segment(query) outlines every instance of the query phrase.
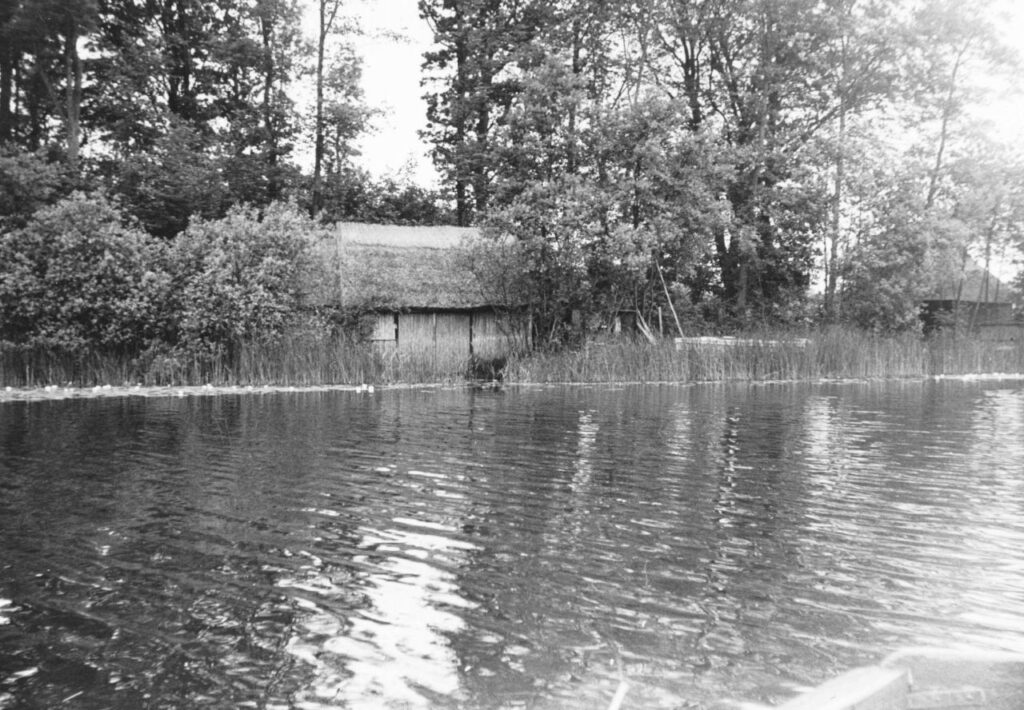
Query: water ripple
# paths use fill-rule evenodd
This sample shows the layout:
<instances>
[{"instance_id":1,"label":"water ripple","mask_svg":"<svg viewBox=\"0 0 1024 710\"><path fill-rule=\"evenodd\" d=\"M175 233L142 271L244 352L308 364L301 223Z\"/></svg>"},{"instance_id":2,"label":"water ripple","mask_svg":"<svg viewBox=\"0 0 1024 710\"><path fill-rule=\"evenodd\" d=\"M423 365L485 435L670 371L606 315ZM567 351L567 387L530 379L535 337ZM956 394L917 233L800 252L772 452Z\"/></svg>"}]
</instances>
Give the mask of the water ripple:
<instances>
[{"instance_id":1,"label":"water ripple","mask_svg":"<svg viewBox=\"0 0 1024 710\"><path fill-rule=\"evenodd\" d=\"M1019 384L941 382L885 385L540 388L481 393L447 389L363 395L333 392L175 399L118 399L0 403L0 707L446 707L584 708L605 705L625 677L634 707L715 707L726 697L772 703L804 684L910 644L1024 649L1024 393Z\"/></svg>"}]
</instances>

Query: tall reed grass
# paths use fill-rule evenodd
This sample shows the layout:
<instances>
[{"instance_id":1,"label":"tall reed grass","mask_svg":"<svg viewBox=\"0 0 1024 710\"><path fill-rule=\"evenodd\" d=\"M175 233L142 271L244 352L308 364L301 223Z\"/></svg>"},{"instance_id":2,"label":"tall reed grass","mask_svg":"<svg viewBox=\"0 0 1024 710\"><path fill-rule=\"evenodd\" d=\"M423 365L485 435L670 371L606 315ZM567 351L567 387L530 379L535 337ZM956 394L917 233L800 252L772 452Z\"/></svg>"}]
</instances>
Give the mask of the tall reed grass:
<instances>
[{"instance_id":1,"label":"tall reed grass","mask_svg":"<svg viewBox=\"0 0 1024 710\"><path fill-rule=\"evenodd\" d=\"M595 339L575 350L539 351L509 358L503 373L506 382L533 383L679 382L903 378L996 373L1024 373L1024 342L1001 343L951 336L923 339L917 336L879 337L842 329L831 329L797 337L776 333L751 333L725 345L664 340L653 344L626 338ZM377 383L449 383L465 381L474 367L469 357L432 349L398 351L304 330L269 342L239 344L232 356L206 357L167 352L139 355L0 350L0 386L139 384L150 386L213 384L218 385L285 385L302 386Z\"/></svg>"},{"instance_id":2,"label":"tall reed grass","mask_svg":"<svg viewBox=\"0 0 1024 710\"><path fill-rule=\"evenodd\" d=\"M1024 373L1024 342L998 343L953 336L924 339L915 335L881 337L843 329L829 329L797 337L778 333L750 333L727 344L663 341L654 343L625 339L593 340L578 350L534 353L510 361L506 369L506 380L543 383L743 381L900 378L999 373Z\"/></svg>"},{"instance_id":3,"label":"tall reed grass","mask_svg":"<svg viewBox=\"0 0 1024 710\"><path fill-rule=\"evenodd\" d=\"M232 353L207 356L171 351L137 354L56 351L43 349L28 350L0 349L0 386L27 387L57 384L84 387L108 384L140 384L146 386L191 385L277 385L302 386L377 383L431 383L456 381L464 378L469 366L469 358L430 351L396 351L304 330L269 341L237 344Z\"/></svg>"}]
</instances>

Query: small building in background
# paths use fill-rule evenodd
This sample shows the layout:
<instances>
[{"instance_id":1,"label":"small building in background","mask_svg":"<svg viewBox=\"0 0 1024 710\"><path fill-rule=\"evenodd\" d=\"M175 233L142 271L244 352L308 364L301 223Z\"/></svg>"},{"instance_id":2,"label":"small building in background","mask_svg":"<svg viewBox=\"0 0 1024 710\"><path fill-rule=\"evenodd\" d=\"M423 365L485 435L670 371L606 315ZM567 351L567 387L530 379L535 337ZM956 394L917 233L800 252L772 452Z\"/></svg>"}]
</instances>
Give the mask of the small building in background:
<instances>
[{"instance_id":1,"label":"small building in background","mask_svg":"<svg viewBox=\"0 0 1024 710\"><path fill-rule=\"evenodd\" d=\"M1019 340L1024 332L1024 323L1014 309L1015 292L988 270L968 260L962 269L935 279L922 305L922 318L926 333L955 325L975 333L985 340Z\"/></svg>"},{"instance_id":2,"label":"small building in background","mask_svg":"<svg viewBox=\"0 0 1024 710\"><path fill-rule=\"evenodd\" d=\"M465 245L479 234L476 229L447 226L408 226L338 223L331 237L317 246L336 281L328 286L333 305L371 312L374 319L370 340L382 351L431 361L435 366L450 363L453 368L464 367L471 358L481 361L494 361L529 346L529 324L519 315L489 301L471 267Z\"/></svg>"}]
</instances>

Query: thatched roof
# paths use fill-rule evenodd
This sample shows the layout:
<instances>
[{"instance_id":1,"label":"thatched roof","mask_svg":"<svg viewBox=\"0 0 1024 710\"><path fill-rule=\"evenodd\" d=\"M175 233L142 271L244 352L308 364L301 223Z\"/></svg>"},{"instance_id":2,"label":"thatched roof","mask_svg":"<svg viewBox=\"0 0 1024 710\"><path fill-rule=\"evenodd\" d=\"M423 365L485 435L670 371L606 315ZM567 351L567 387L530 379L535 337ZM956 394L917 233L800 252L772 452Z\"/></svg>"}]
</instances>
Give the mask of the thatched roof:
<instances>
[{"instance_id":1,"label":"thatched roof","mask_svg":"<svg viewBox=\"0 0 1024 710\"><path fill-rule=\"evenodd\" d=\"M477 234L477 230L457 227L421 227L341 223L329 238L317 246L337 281L330 287L334 294L328 294L329 299L344 305L369 305L374 307L400 310L417 309L468 309L487 306L462 245Z\"/></svg>"},{"instance_id":2,"label":"thatched roof","mask_svg":"<svg viewBox=\"0 0 1024 710\"><path fill-rule=\"evenodd\" d=\"M953 301L987 303L1011 303L1014 299L1014 290L984 268L970 261L964 269L954 269L936 276L926 296L925 301Z\"/></svg>"},{"instance_id":3,"label":"thatched roof","mask_svg":"<svg viewBox=\"0 0 1024 710\"><path fill-rule=\"evenodd\" d=\"M467 240L478 236L479 232L476 228L449 226L406 226L344 222L336 224L336 233L341 240L357 244L393 247L447 248L459 247Z\"/></svg>"}]
</instances>

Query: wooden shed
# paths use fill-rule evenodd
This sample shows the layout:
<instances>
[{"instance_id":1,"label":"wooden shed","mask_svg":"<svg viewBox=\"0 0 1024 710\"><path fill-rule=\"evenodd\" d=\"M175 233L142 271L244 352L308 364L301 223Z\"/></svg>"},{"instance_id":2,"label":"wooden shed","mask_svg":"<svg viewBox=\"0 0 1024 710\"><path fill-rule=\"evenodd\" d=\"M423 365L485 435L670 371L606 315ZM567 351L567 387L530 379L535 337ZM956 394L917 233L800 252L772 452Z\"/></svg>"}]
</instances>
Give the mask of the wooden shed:
<instances>
[{"instance_id":1,"label":"wooden shed","mask_svg":"<svg viewBox=\"0 0 1024 710\"><path fill-rule=\"evenodd\" d=\"M1017 319L1013 303L1015 292L988 270L968 260L962 268L945 275L936 277L922 305L922 318L926 331L935 330L953 322L957 322L986 338L999 339L1017 339L1023 324Z\"/></svg>"},{"instance_id":2,"label":"wooden shed","mask_svg":"<svg viewBox=\"0 0 1024 710\"><path fill-rule=\"evenodd\" d=\"M339 223L329 239L318 246L336 279L331 297L339 306L363 309L373 313L375 320L370 338L382 351L423 358L437 364L464 365L472 356L486 361L499 358L529 345L529 329L518 316L489 302L471 268L465 245L479 235L476 229L445 226L424 227Z\"/></svg>"}]
</instances>

